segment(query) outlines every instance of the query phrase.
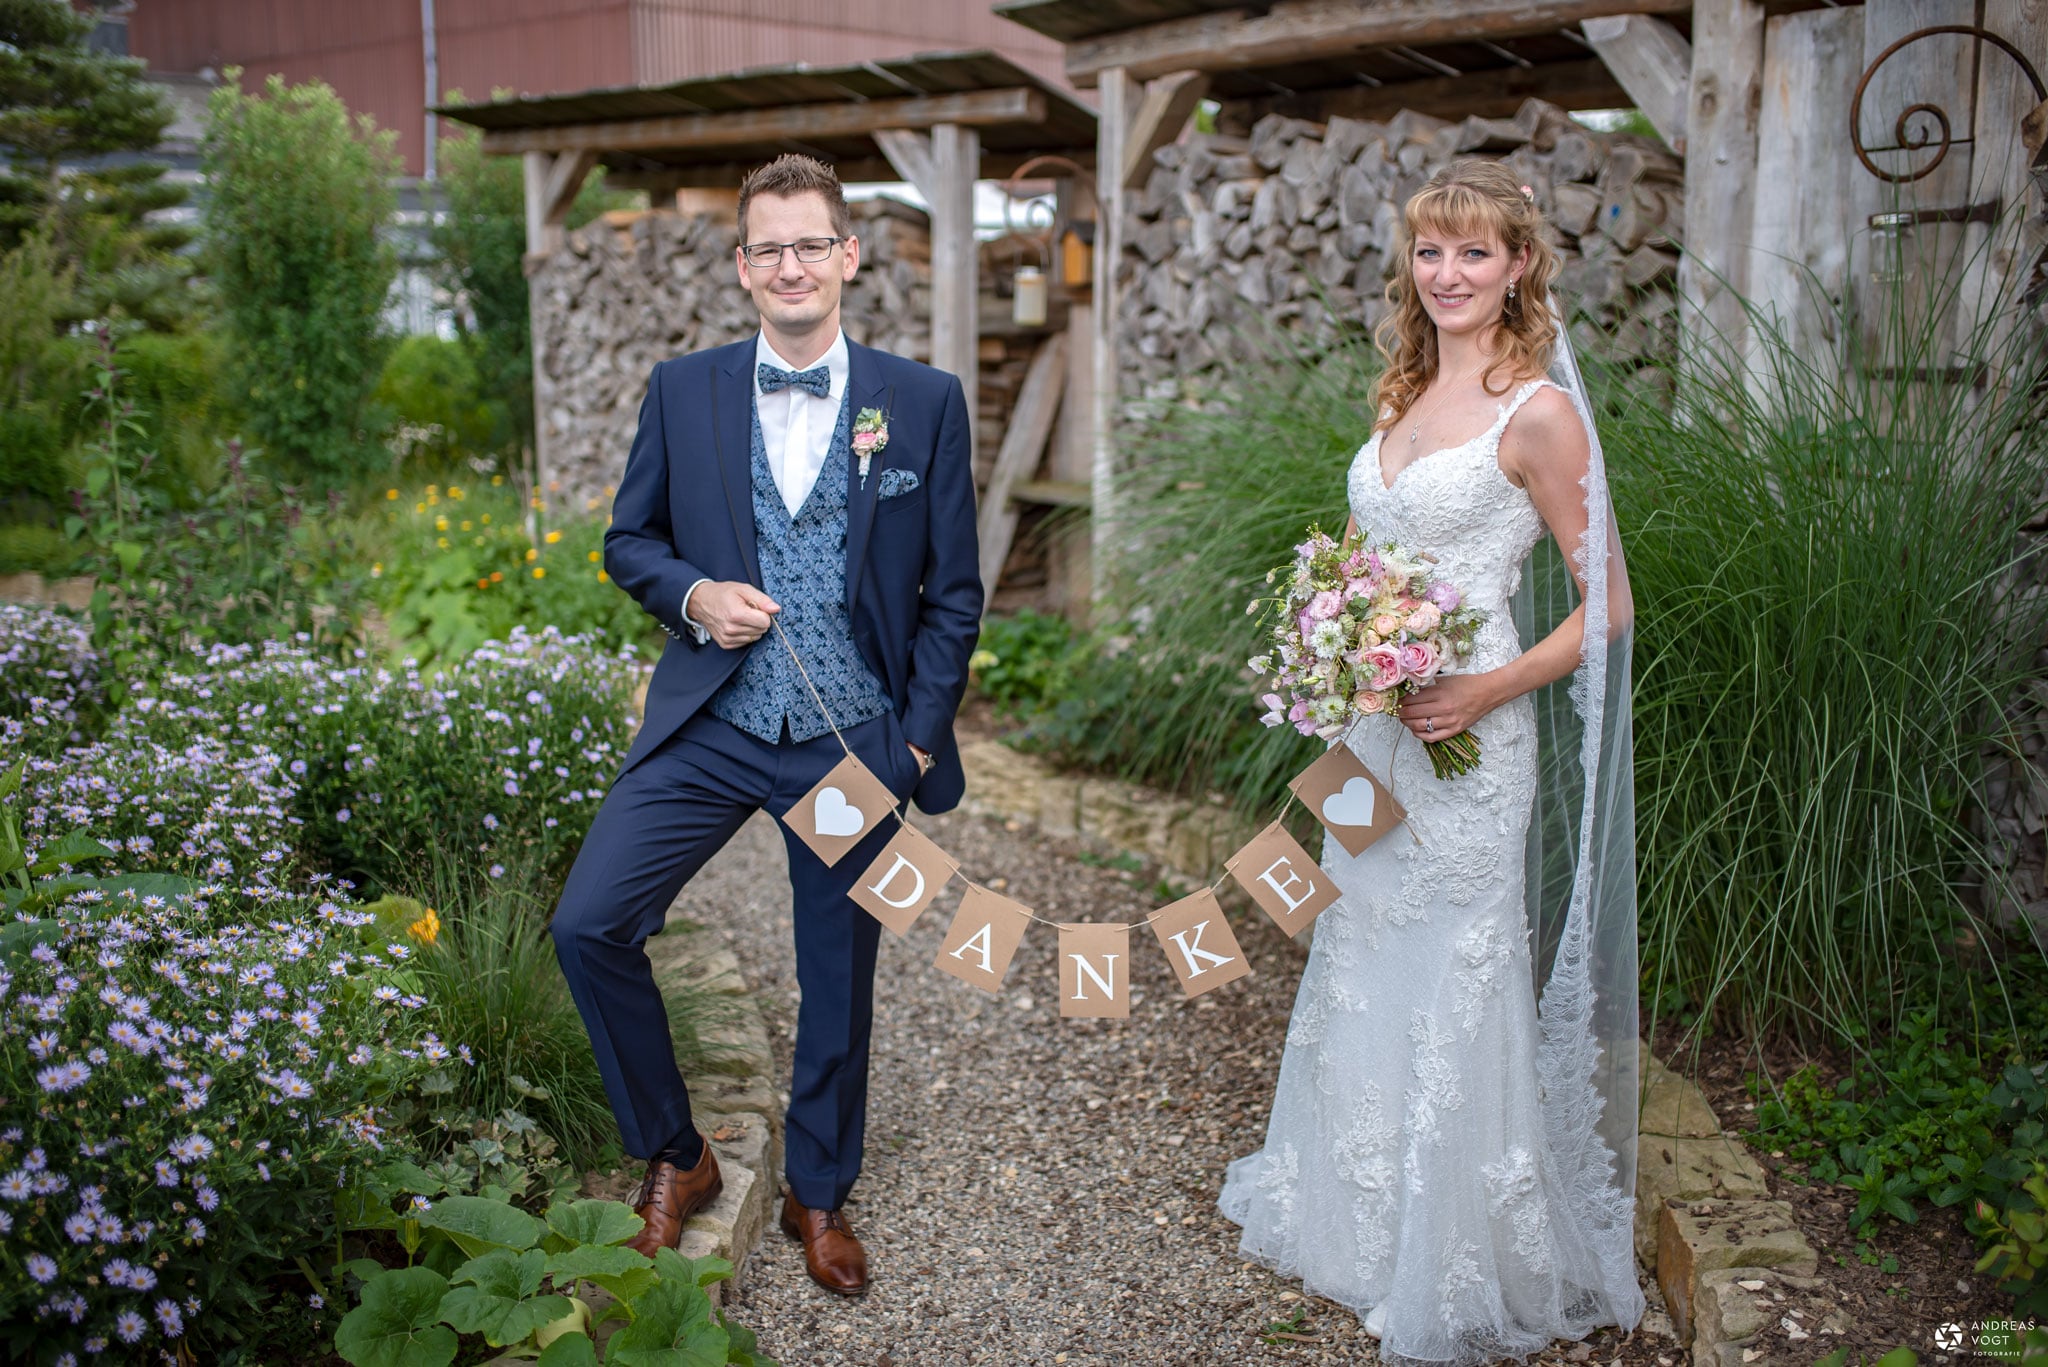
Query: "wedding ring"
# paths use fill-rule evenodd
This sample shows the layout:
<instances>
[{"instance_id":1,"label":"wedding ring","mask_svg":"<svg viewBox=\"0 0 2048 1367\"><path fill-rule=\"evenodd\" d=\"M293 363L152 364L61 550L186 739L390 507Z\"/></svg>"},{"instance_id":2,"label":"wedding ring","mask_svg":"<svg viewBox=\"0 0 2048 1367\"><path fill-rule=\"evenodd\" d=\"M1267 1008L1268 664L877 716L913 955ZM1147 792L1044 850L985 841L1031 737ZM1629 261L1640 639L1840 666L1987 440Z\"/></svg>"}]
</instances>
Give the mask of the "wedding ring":
<instances>
[{"instance_id":1,"label":"wedding ring","mask_svg":"<svg viewBox=\"0 0 2048 1367\"><path fill-rule=\"evenodd\" d=\"M1433 734L1434 727L1433 722L1433 718L1425 718L1425 732Z\"/></svg>"}]
</instances>

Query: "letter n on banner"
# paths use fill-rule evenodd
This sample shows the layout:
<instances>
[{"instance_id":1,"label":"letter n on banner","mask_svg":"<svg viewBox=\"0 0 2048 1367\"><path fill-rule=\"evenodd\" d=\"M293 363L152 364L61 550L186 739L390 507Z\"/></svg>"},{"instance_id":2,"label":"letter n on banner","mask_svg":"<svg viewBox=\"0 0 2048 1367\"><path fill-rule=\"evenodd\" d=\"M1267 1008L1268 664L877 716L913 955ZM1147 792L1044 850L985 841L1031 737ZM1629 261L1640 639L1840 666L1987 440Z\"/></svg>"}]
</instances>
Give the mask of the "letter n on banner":
<instances>
[{"instance_id":1,"label":"letter n on banner","mask_svg":"<svg viewBox=\"0 0 2048 1367\"><path fill-rule=\"evenodd\" d=\"M1250 974L1252 970L1232 932L1214 891L1206 888L1153 914L1149 922L1187 997L1194 997Z\"/></svg>"},{"instance_id":2,"label":"letter n on banner","mask_svg":"<svg viewBox=\"0 0 2048 1367\"><path fill-rule=\"evenodd\" d=\"M1130 1009L1129 926L1099 924L1061 924L1059 930L1060 1014L1064 1017L1128 1018Z\"/></svg>"},{"instance_id":3,"label":"letter n on banner","mask_svg":"<svg viewBox=\"0 0 2048 1367\"><path fill-rule=\"evenodd\" d=\"M970 883L934 963L940 970L993 994L998 992L1030 919L1029 908L982 887Z\"/></svg>"},{"instance_id":4,"label":"letter n on banner","mask_svg":"<svg viewBox=\"0 0 2048 1367\"><path fill-rule=\"evenodd\" d=\"M850 891L851 899L899 937L903 935L957 872L957 861L917 830L905 824Z\"/></svg>"},{"instance_id":5,"label":"letter n on banner","mask_svg":"<svg viewBox=\"0 0 2048 1367\"><path fill-rule=\"evenodd\" d=\"M1226 864L1226 869L1286 935L1295 935L1338 898L1337 888L1302 847L1277 820L1236 853Z\"/></svg>"}]
</instances>

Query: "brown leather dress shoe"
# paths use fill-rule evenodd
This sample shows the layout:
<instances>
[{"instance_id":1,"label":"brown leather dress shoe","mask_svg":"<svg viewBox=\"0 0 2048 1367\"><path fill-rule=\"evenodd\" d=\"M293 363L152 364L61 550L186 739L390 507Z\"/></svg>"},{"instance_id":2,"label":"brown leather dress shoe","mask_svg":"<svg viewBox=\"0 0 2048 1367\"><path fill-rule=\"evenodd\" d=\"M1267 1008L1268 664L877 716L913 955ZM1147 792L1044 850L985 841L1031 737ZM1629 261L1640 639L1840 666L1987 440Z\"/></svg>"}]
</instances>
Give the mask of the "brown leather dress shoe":
<instances>
[{"instance_id":1,"label":"brown leather dress shoe","mask_svg":"<svg viewBox=\"0 0 2048 1367\"><path fill-rule=\"evenodd\" d=\"M781 1227L786 1234L803 1242L807 1269L812 1280L829 1291L846 1296L861 1295L868 1287L868 1273L864 1249L851 1230L841 1210L812 1210L800 1204L792 1193L787 1195L781 1216Z\"/></svg>"},{"instance_id":2,"label":"brown leather dress shoe","mask_svg":"<svg viewBox=\"0 0 2048 1367\"><path fill-rule=\"evenodd\" d=\"M628 1241L627 1246L651 1259L660 1248L678 1246L685 1220L717 1198L722 1189L722 1175L710 1144L706 1142L699 1162L687 1172L666 1161L652 1160L631 1203L644 1222L643 1230Z\"/></svg>"}]
</instances>

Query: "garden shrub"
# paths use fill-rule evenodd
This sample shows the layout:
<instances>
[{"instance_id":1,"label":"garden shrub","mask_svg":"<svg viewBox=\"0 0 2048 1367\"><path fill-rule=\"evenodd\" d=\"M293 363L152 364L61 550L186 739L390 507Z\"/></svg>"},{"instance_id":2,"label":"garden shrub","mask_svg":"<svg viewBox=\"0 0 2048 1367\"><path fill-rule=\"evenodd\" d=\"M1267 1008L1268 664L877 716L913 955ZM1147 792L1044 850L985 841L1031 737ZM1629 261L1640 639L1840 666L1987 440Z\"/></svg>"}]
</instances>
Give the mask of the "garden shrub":
<instances>
[{"instance_id":1,"label":"garden shrub","mask_svg":"<svg viewBox=\"0 0 2048 1367\"><path fill-rule=\"evenodd\" d=\"M658 626L628 595L612 584L601 562L605 519L589 508L531 536L527 516L546 513L543 499L523 508L516 490L500 476L481 486L429 484L411 500L396 489L386 490L385 557L374 566L377 596L398 651L424 665L457 661L485 640L505 638L517 625L535 629L551 626L570 633L602 631L612 640L650 645L660 640Z\"/></svg>"},{"instance_id":2,"label":"garden shrub","mask_svg":"<svg viewBox=\"0 0 2048 1367\"><path fill-rule=\"evenodd\" d=\"M490 449L495 421L472 357L472 348L463 341L418 334L404 338L394 347L379 378L373 401L396 423L389 443L401 467L438 468L458 458L481 454Z\"/></svg>"},{"instance_id":3,"label":"garden shrub","mask_svg":"<svg viewBox=\"0 0 2048 1367\"><path fill-rule=\"evenodd\" d=\"M1024 610L1007 617L989 617L983 620L978 644L970 660L970 682L996 705L999 713L1009 716L1030 715L1064 694L1067 674L1075 662L1074 630L1064 617Z\"/></svg>"},{"instance_id":4,"label":"garden shrub","mask_svg":"<svg viewBox=\"0 0 2048 1367\"><path fill-rule=\"evenodd\" d=\"M405 886L428 851L444 845L486 869L529 860L536 868L560 872L576 849L629 743L631 696L641 677L630 646L609 654L592 638L563 636L552 629L483 645L457 666L430 677L409 664L396 670L373 664L362 650L344 663L323 658L301 642L219 647L175 661L147 684L110 730L110 742L148 738L175 750L207 737L271 749L288 760L302 863L364 879L381 891Z\"/></svg>"},{"instance_id":5,"label":"garden shrub","mask_svg":"<svg viewBox=\"0 0 2048 1367\"><path fill-rule=\"evenodd\" d=\"M13 1354L103 1353L124 1361L161 1346L224 1362L304 1315L278 1284L299 1259L334 1249L337 1190L380 1156L388 1099L447 1049L412 1023L421 1001L390 982L401 955L364 952L357 935L364 914L311 891L255 899L210 883L181 899L80 892L33 926L35 946L7 953L0 981L0 1244L10 1275L0 1287L0 1332Z\"/></svg>"},{"instance_id":6,"label":"garden shrub","mask_svg":"<svg viewBox=\"0 0 2048 1367\"><path fill-rule=\"evenodd\" d=\"M290 86L273 75L259 92L244 92L234 71L210 96L203 162L210 192L205 216L207 257L226 325L229 375L252 436L281 478L325 489L385 464L369 402L388 347L381 316L396 269L396 254L382 235L396 207L394 179L400 169L390 131L378 132L367 117L353 121L341 100L323 83Z\"/></svg>"},{"instance_id":7,"label":"garden shrub","mask_svg":"<svg viewBox=\"0 0 2048 1367\"><path fill-rule=\"evenodd\" d=\"M67 612L33 606L0 603L0 743L7 750L47 754L84 739L80 728L104 698L100 674L103 661L93 646L88 624Z\"/></svg>"}]
</instances>

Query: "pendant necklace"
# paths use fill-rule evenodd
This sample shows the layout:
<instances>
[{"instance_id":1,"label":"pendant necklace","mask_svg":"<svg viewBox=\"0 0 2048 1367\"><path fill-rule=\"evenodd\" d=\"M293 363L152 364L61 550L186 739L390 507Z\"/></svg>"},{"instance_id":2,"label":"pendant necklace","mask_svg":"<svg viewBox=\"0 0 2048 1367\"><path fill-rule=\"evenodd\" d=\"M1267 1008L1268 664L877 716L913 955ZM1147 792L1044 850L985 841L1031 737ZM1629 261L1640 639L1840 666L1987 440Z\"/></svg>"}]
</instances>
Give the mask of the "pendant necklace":
<instances>
[{"instance_id":1,"label":"pendant necklace","mask_svg":"<svg viewBox=\"0 0 2048 1367\"><path fill-rule=\"evenodd\" d=\"M1409 446L1413 448L1419 438L1422 418L1435 411L1442 401L1442 395L1438 395L1423 415L1418 416L1411 428L1407 441ZM1474 371L1460 377L1457 383L1461 384L1470 380L1478 372ZM1442 393L1446 394L1452 391L1447 387Z\"/></svg>"}]
</instances>

